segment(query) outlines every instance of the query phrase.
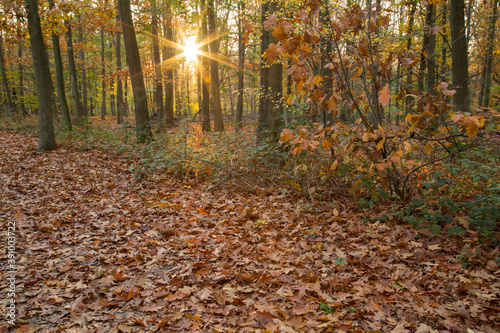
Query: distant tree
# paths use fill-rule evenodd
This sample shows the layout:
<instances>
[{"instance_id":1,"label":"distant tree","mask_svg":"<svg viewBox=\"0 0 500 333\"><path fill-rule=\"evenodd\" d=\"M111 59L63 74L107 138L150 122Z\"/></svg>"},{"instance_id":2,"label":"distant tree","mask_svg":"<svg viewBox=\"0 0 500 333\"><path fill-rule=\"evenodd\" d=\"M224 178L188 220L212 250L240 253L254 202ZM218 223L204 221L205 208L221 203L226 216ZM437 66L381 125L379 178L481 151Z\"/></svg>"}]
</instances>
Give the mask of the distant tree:
<instances>
[{"instance_id":1,"label":"distant tree","mask_svg":"<svg viewBox=\"0 0 500 333\"><path fill-rule=\"evenodd\" d=\"M203 131L211 131L210 116L210 94L209 89L210 85L209 68L209 59L205 56L202 58L201 69L202 91L202 104L201 108L202 128ZM201 0L201 14L202 18L201 23L201 34L202 46L199 48L204 55L208 54L208 47L207 43L208 39L208 28L207 17L206 13L207 9L205 2L205 0Z\"/></svg>"},{"instance_id":2,"label":"distant tree","mask_svg":"<svg viewBox=\"0 0 500 333\"><path fill-rule=\"evenodd\" d=\"M125 111L125 106L124 102L123 89L122 78L120 74L119 74L117 80L117 123L122 125ZM122 68L121 53L121 35L120 31L117 31L115 36L116 42L115 40L115 45L116 67L118 72L120 72ZM120 22L118 14L116 17L117 24Z\"/></svg>"},{"instance_id":3,"label":"distant tree","mask_svg":"<svg viewBox=\"0 0 500 333\"><path fill-rule=\"evenodd\" d=\"M67 30L66 35L67 53L69 70L71 82L73 98L76 122L77 124L82 123L83 117L83 108L81 102L81 97L78 84L78 75L75 60L73 47L72 32L71 25L70 21L66 21L66 26Z\"/></svg>"},{"instance_id":4,"label":"distant tree","mask_svg":"<svg viewBox=\"0 0 500 333\"><path fill-rule=\"evenodd\" d=\"M131 9L129 0L118 0L119 9L126 54L132 86L134 100L136 124L136 130L138 141L143 142L150 140L152 137L148 109L147 98L142 69L132 17Z\"/></svg>"},{"instance_id":5,"label":"distant tree","mask_svg":"<svg viewBox=\"0 0 500 333\"><path fill-rule=\"evenodd\" d=\"M154 74L155 89L154 96L154 100L156 112L158 116L158 126L159 130L163 130L165 126L165 120L163 104L163 96L162 73L162 67L160 55L158 25L158 15L157 10L156 0L152 0L152 26L153 48Z\"/></svg>"},{"instance_id":6,"label":"distant tree","mask_svg":"<svg viewBox=\"0 0 500 333\"><path fill-rule=\"evenodd\" d=\"M173 72L172 65L169 63L167 63L165 91L165 119L167 126L172 126L174 123L174 95ZM167 62L172 59L175 55L175 50L172 46L174 39L173 29L172 10L171 1L169 0L166 5L166 14L164 18L164 32L166 40L164 51L164 61Z\"/></svg>"},{"instance_id":7,"label":"distant tree","mask_svg":"<svg viewBox=\"0 0 500 333\"><path fill-rule=\"evenodd\" d=\"M2 76L2 81L5 91L6 94L9 112L14 113L15 109L14 104L12 99L8 81L7 78L4 60L3 51L3 37L1 33L0 34L0 68Z\"/></svg>"},{"instance_id":8,"label":"distant tree","mask_svg":"<svg viewBox=\"0 0 500 333\"><path fill-rule=\"evenodd\" d=\"M493 58L494 52L494 42L495 38L496 24L498 17L498 8L499 0L494 0L493 4L492 13L488 28L488 33L487 46L485 66L482 77L481 84L481 88L479 100L479 105L489 107L490 99L490 94L492 79Z\"/></svg>"},{"instance_id":9,"label":"distant tree","mask_svg":"<svg viewBox=\"0 0 500 333\"><path fill-rule=\"evenodd\" d=\"M28 20L28 28L30 37L32 56L35 72L38 102L38 124L39 134L38 151L48 150L52 150L57 148L54 132L53 119L53 95L51 78L48 55L43 39L43 35L39 18L37 0L26 0L28 12L27 18Z\"/></svg>"},{"instance_id":10,"label":"distant tree","mask_svg":"<svg viewBox=\"0 0 500 333\"><path fill-rule=\"evenodd\" d=\"M237 95L236 117L235 120L235 127L238 132L242 127L243 109L244 93L243 89L244 87L244 76L243 74L245 58L245 47L243 35L244 34L243 23L243 13L245 6L244 1L239 1L238 4L238 72Z\"/></svg>"},{"instance_id":11,"label":"distant tree","mask_svg":"<svg viewBox=\"0 0 500 333\"><path fill-rule=\"evenodd\" d=\"M61 53L60 46L60 41L59 36L53 30L51 34L54 59L54 64L56 71L56 82L57 94L59 102L59 105L63 121L66 127L71 130L72 126L71 122L71 118L67 102L65 90L64 85L64 72ZM49 5L52 10L55 5L53 0L49 0Z\"/></svg>"}]
</instances>

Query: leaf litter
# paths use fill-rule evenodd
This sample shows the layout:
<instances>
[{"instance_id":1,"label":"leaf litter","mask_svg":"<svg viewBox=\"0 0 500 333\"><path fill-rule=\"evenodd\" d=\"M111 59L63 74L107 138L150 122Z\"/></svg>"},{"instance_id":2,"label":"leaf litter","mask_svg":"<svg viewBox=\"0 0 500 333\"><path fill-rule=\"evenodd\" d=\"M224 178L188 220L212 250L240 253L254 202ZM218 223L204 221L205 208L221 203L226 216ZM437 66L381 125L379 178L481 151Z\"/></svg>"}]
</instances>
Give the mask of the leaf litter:
<instances>
[{"instance_id":1,"label":"leaf litter","mask_svg":"<svg viewBox=\"0 0 500 333\"><path fill-rule=\"evenodd\" d=\"M375 212L356 213L347 201L338 202L335 209L301 205L299 199L279 191L254 196L222 188L210 193L188 180L159 175L147 180L138 180L130 170L129 165L118 157L102 151L81 151L61 148L53 152L36 153L36 140L3 131L0 140L0 221L2 225L1 247L7 249L7 223L16 222L16 326L9 326L6 320L0 322L0 331L25 332L410 332L498 332L500 328L498 249L479 243L477 235L472 231L462 238L442 236L428 237L404 224L374 222ZM459 260L465 245L469 248L483 248L466 269ZM1 270L0 298L7 300L8 287L6 269ZM5 250L1 255L5 268L8 254ZM0 312L8 313L3 301Z\"/></svg>"}]
</instances>

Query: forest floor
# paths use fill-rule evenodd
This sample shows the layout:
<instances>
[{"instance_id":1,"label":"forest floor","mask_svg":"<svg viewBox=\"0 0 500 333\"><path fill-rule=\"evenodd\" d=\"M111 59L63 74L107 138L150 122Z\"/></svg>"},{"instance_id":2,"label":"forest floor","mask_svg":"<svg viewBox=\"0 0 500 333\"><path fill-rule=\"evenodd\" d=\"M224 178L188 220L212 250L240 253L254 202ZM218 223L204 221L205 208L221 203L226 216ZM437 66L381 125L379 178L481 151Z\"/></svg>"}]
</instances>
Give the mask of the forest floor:
<instances>
[{"instance_id":1,"label":"forest floor","mask_svg":"<svg viewBox=\"0 0 500 333\"><path fill-rule=\"evenodd\" d=\"M339 203L336 209L299 205L296 196L271 189L260 195L232 191L222 186L209 193L195 182L166 175L140 180L132 173L127 162L108 152L60 147L57 151L36 152L36 139L8 132L0 132L0 186L1 264L0 283L1 313L0 332L382 332L500 332L500 272L497 261L499 249L480 242L477 234L470 230L463 236L432 236L396 221L375 222L376 212L357 212ZM9 304L15 304L15 326L9 325ZM15 253L14 273L10 272L8 253Z\"/></svg>"}]
</instances>

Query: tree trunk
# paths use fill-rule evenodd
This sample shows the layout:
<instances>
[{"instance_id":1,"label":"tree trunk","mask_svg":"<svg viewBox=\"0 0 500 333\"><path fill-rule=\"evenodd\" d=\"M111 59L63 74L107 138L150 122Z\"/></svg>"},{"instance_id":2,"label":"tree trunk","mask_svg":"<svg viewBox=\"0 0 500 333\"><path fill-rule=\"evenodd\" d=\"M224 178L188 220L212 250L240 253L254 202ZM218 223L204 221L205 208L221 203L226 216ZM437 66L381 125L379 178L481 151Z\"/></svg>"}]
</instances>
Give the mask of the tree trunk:
<instances>
[{"instance_id":1,"label":"tree trunk","mask_svg":"<svg viewBox=\"0 0 500 333\"><path fill-rule=\"evenodd\" d=\"M122 125L125 111L124 109L125 107L123 97L123 93L122 78L120 73L122 68L121 55L121 33L117 30L115 37L115 47L116 67L118 72L117 81L117 92L116 96L117 100L117 123ZM117 14L116 19L117 23L119 23L119 17Z\"/></svg>"},{"instance_id":2,"label":"tree trunk","mask_svg":"<svg viewBox=\"0 0 500 333\"><path fill-rule=\"evenodd\" d=\"M73 100L76 119L76 123L79 124L83 121L83 112L80 98L80 94L78 86L78 81L76 67L74 57L71 26L69 22L66 22L66 29L67 27L66 38L67 49L68 63L70 76L72 87Z\"/></svg>"},{"instance_id":3,"label":"tree trunk","mask_svg":"<svg viewBox=\"0 0 500 333\"><path fill-rule=\"evenodd\" d=\"M70 130L72 129L71 118L68 106L65 92L64 81L64 73L61 54L60 47L60 43L59 36L52 32L52 39L54 58L54 63L56 70L56 83L57 91L60 107L60 109L65 126ZM53 2L50 0L51 6L53 6Z\"/></svg>"},{"instance_id":4,"label":"tree trunk","mask_svg":"<svg viewBox=\"0 0 500 333\"><path fill-rule=\"evenodd\" d=\"M65 92L64 79L64 72L61 53L60 46L60 40L58 35L52 32L51 36L53 47L54 59L54 63L56 71L56 85L58 98L60 106L60 109L65 126L70 130L72 129L71 118L68 106ZM49 5L51 9L54 8L55 5L53 0L49 0Z\"/></svg>"},{"instance_id":5,"label":"tree trunk","mask_svg":"<svg viewBox=\"0 0 500 333\"><path fill-rule=\"evenodd\" d=\"M105 120L106 112L106 86L105 77L106 73L105 68L105 39L104 30L102 27L100 31L101 43L101 78L102 82L101 86L102 92L101 115L101 120Z\"/></svg>"},{"instance_id":6,"label":"tree trunk","mask_svg":"<svg viewBox=\"0 0 500 333\"><path fill-rule=\"evenodd\" d=\"M425 21L424 34L422 46L420 68L419 70L418 87L420 91L431 91L435 83L435 57L434 55L436 39L435 33L433 32L435 17L435 8L434 4L430 3L426 7L426 14ZM427 68L427 86L428 87L424 88L424 73Z\"/></svg>"},{"instance_id":7,"label":"tree trunk","mask_svg":"<svg viewBox=\"0 0 500 333\"><path fill-rule=\"evenodd\" d=\"M333 95L333 72L331 68L325 66L330 60L331 55L332 51L332 43L324 33L321 38L321 51L322 55L321 60L321 75L323 79L322 84L323 82L322 89L324 97L321 108L322 112L323 124L326 128L333 125L334 113L337 110L330 109L330 100ZM329 22L329 18L330 14L329 10L328 3L322 7L320 11L320 20L323 26L327 26Z\"/></svg>"},{"instance_id":8,"label":"tree trunk","mask_svg":"<svg viewBox=\"0 0 500 333\"><path fill-rule=\"evenodd\" d=\"M407 52L409 53L411 49L412 43L413 27L414 23L414 19L416 8L416 1L412 1L410 5L411 5L409 16L407 44ZM411 65L408 69L407 81L406 83L407 87L407 91L410 90L413 83L413 70ZM405 107L405 113L408 114L411 112L411 106L413 99L410 95L405 98L406 109Z\"/></svg>"},{"instance_id":9,"label":"tree trunk","mask_svg":"<svg viewBox=\"0 0 500 333\"><path fill-rule=\"evenodd\" d=\"M6 92L8 107L10 113L14 113L15 111L15 107L12 99L11 94L9 87L6 73L4 60L3 55L3 38L1 32L0 35L0 68L2 75L2 80L5 91Z\"/></svg>"},{"instance_id":10,"label":"tree trunk","mask_svg":"<svg viewBox=\"0 0 500 333\"><path fill-rule=\"evenodd\" d=\"M238 72L237 95L237 99L236 114L235 125L236 131L239 131L242 127L243 108L244 96L244 78L243 74L245 58L245 46L243 38L243 14L245 6L243 1L238 2L238 13L239 11L238 20Z\"/></svg>"},{"instance_id":11,"label":"tree trunk","mask_svg":"<svg viewBox=\"0 0 500 333\"><path fill-rule=\"evenodd\" d=\"M165 106L166 126L173 126L174 122L174 92L173 75L173 71L172 64L167 63L166 77L165 94ZM164 61L168 62L172 58L175 56L175 49L171 45L173 42L174 37L173 30L173 26L171 8L171 4L168 0L167 9L167 14L166 21L164 24L164 33L167 40L167 45L164 50L165 57Z\"/></svg>"},{"instance_id":12,"label":"tree trunk","mask_svg":"<svg viewBox=\"0 0 500 333\"><path fill-rule=\"evenodd\" d=\"M17 33L18 39L19 37L18 52L18 57L19 61L18 65L19 85L18 84L19 94L19 109L22 115L23 116L27 116L27 113L24 98L24 82L23 84L24 76L24 67L22 63L23 55L23 47L24 39L22 35L21 30L22 29L18 28Z\"/></svg>"},{"instance_id":13,"label":"tree trunk","mask_svg":"<svg viewBox=\"0 0 500 333\"><path fill-rule=\"evenodd\" d=\"M211 100L214 113L214 130L218 132L224 131L224 126L220 95L220 86L218 70L219 47L218 42L216 20L215 15L214 0L208 0L207 5L207 10L209 30L209 39L212 41L209 43L210 55L210 84Z\"/></svg>"},{"instance_id":14,"label":"tree trunk","mask_svg":"<svg viewBox=\"0 0 500 333\"><path fill-rule=\"evenodd\" d=\"M282 94L282 65L276 61L270 65L262 57L270 44L275 41L269 30L263 28L261 38L261 69L259 107L259 112L257 132L257 144L263 144L267 138L277 142L279 132L281 125L281 107L280 102ZM277 10L277 4L274 0L269 1L264 1L261 5L261 20L263 25L267 18Z\"/></svg>"},{"instance_id":15,"label":"tree trunk","mask_svg":"<svg viewBox=\"0 0 500 333\"><path fill-rule=\"evenodd\" d=\"M499 0L494 0L491 19L489 26L489 33L487 43L486 61L484 74L482 82L482 85L479 103L480 106L489 107L490 99L490 92L492 80L493 57L495 34L496 24L498 16L498 6Z\"/></svg>"},{"instance_id":16,"label":"tree trunk","mask_svg":"<svg viewBox=\"0 0 500 333\"><path fill-rule=\"evenodd\" d=\"M38 126L39 132L38 151L49 150L57 149L54 132L53 119L53 95L51 78L48 55L44 41L39 17L37 0L25 0L26 4L28 8L28 12L27 16L33 61L37 88L38 106Z\"/></svg>"},{"instance_id":17,"label":"tree trunk","mask_svg":"<svg viewBox=\"0 0 500 333\"><path fill-rule=\"evenodd\" d=\"M150 126L146 91L144 83L140 58L137 43L132 17L130 5L130 0L118 0L119 9L126 53L127 61L128 63L134 99L137 137L139 142L144 142L150 140L152 137L151 127Z\"/></svg>"},{"instance_id":18,"label":"tree trunk","mask_svg":"<svg viewBox=\"0 0 500 333\"><path fill-rule=\"evenodd\" d=\"M209 89L210 85L209 68L209 61L206 55L208 54L208 46L206 43L208 36L207 15L204 14L207 9L205 4L205 0L201 0L202 22L201 21L202 43L202 47L200 47L201 52L206 56L202 57L201 72L203 86L202 89L202 99L203 101L201 110L202 118L202 131L211 131L210 116L210 94Z\"/></svg>"},{"instance_id":19,"label":"tree trunk","mask_svg":"<svg viewBox=\"0 0 500 333\"><path fill-rule=\"evenodd\" d=\"M156 0L152 0L152 8L153 12L152 17L152 26L154 69L155 69L154 78L155 86L154 101L157 115L158 127L159 131L163 131L165 127L165 121L163 103L163 92L161 63L159 43L158 24L158 16L157 11Z\"/></svg>"},{"instance_id":20,"label":"tree trunk","mask_svg":"<svg viewBox=\"0 0 500 333\"><path fill-rule=\"evenodd\" d=\"M88 103L87 80L86 70L85 63L85 52L83 47L81 47L79 51L79 55L81 64L81 74L82 96L82 108L83 116L85 117L89 117ZM82 46L84 45L84 39L83 30L81 26L81 24L78 29L79 31L79 41Z\"/></svg>"},{"instance_id":21,"label":"tree trunk","mask_svg":"<svg viewBox=\"0 0 500 333\"><path fill-rule=\"evenodd\" d=\"M465 34L464 9L465 7L464 0L450 0L450 19L452 54L452 82L456 92L453 97L455 112L469 112L468 89L468 67L467 46L467 42Z\"/></svg>"}]
</instances>

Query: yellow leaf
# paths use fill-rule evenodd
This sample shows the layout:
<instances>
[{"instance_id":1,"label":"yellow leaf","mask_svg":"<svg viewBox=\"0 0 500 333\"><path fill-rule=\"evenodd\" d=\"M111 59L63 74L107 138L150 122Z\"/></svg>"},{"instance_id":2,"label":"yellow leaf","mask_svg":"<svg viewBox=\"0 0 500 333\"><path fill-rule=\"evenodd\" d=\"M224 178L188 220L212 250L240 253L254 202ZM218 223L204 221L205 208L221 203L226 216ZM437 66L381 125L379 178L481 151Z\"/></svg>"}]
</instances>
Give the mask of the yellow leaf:
<instances>
[{"instance_id":1,"label":"yellow leaf","mask_svg":"<svg viewBox=\"0 0 500 333\"><path fill-rule=\"evenodd\" d=\"M291 138L292 131L289 129L284 129L281 134L280 137L280 143L286 142L290 140Z\"/></svg>"},{"instance_id":2,"label":"yellow leaf","mask_svg":"<svg viewBox=\"0 0 500 333\"><path fill-rule=\"evenodd\" d=\"M326 148L330 148L334 146L333 145L332 141L328 139L324 139L322 142L322 147L326 149Z\"/></svg>"},{"instance_id":3,"label":"yellow leaf","mask_svg":"<svg viewBox=\"0 0 500 333\"><path fill-rule=\"evenodd\" d=\"M361 123L362 119L360 118L359 118L355 121L355 125L356 123L357 125Z\"/></svg>"},{"instance_id":4,"label":"yellow leaf","mask_svg":"<svg viewBox=\"0 0 500 333\"><path fill-rule=\"evenodd\" d=\"M426 146L424 148L425 153L429 155L431 155L432 151L432 146L431 142L427 142Z\"/></svg>"},{"instance_id":5,"label":"yellow leaf","mask_svg":"<svg viewBox=\"0 0 500 333\"><path fill-rule=\"evenodd\" d=\"M385 137L383 137L382 140L381 140L377 143L376 148L377 150L381 150L383 148L385 141Z\"/></svg>"},{"instance_id":6,"label":"yellow leaf","mask_svg":"<svg viewBox=\"0 0 500 333\"><path fill-rule=\"evenodd\" d=\"M338 168L338 160L335 160L330 167L330 170L334 171L335 170Z\"/></svg>"},{"instance_id":7,"label":"yellow leaf","mask_svg":"<svg viewBox=\"0 0 500 333\"><path fill-rule=\"evenodd\" d=\"M467 134L468 137L471 138L477 135L478 131L478 127L474 122L470 122L466 124L465 123Z\"/></svg>"}]
</instances>

